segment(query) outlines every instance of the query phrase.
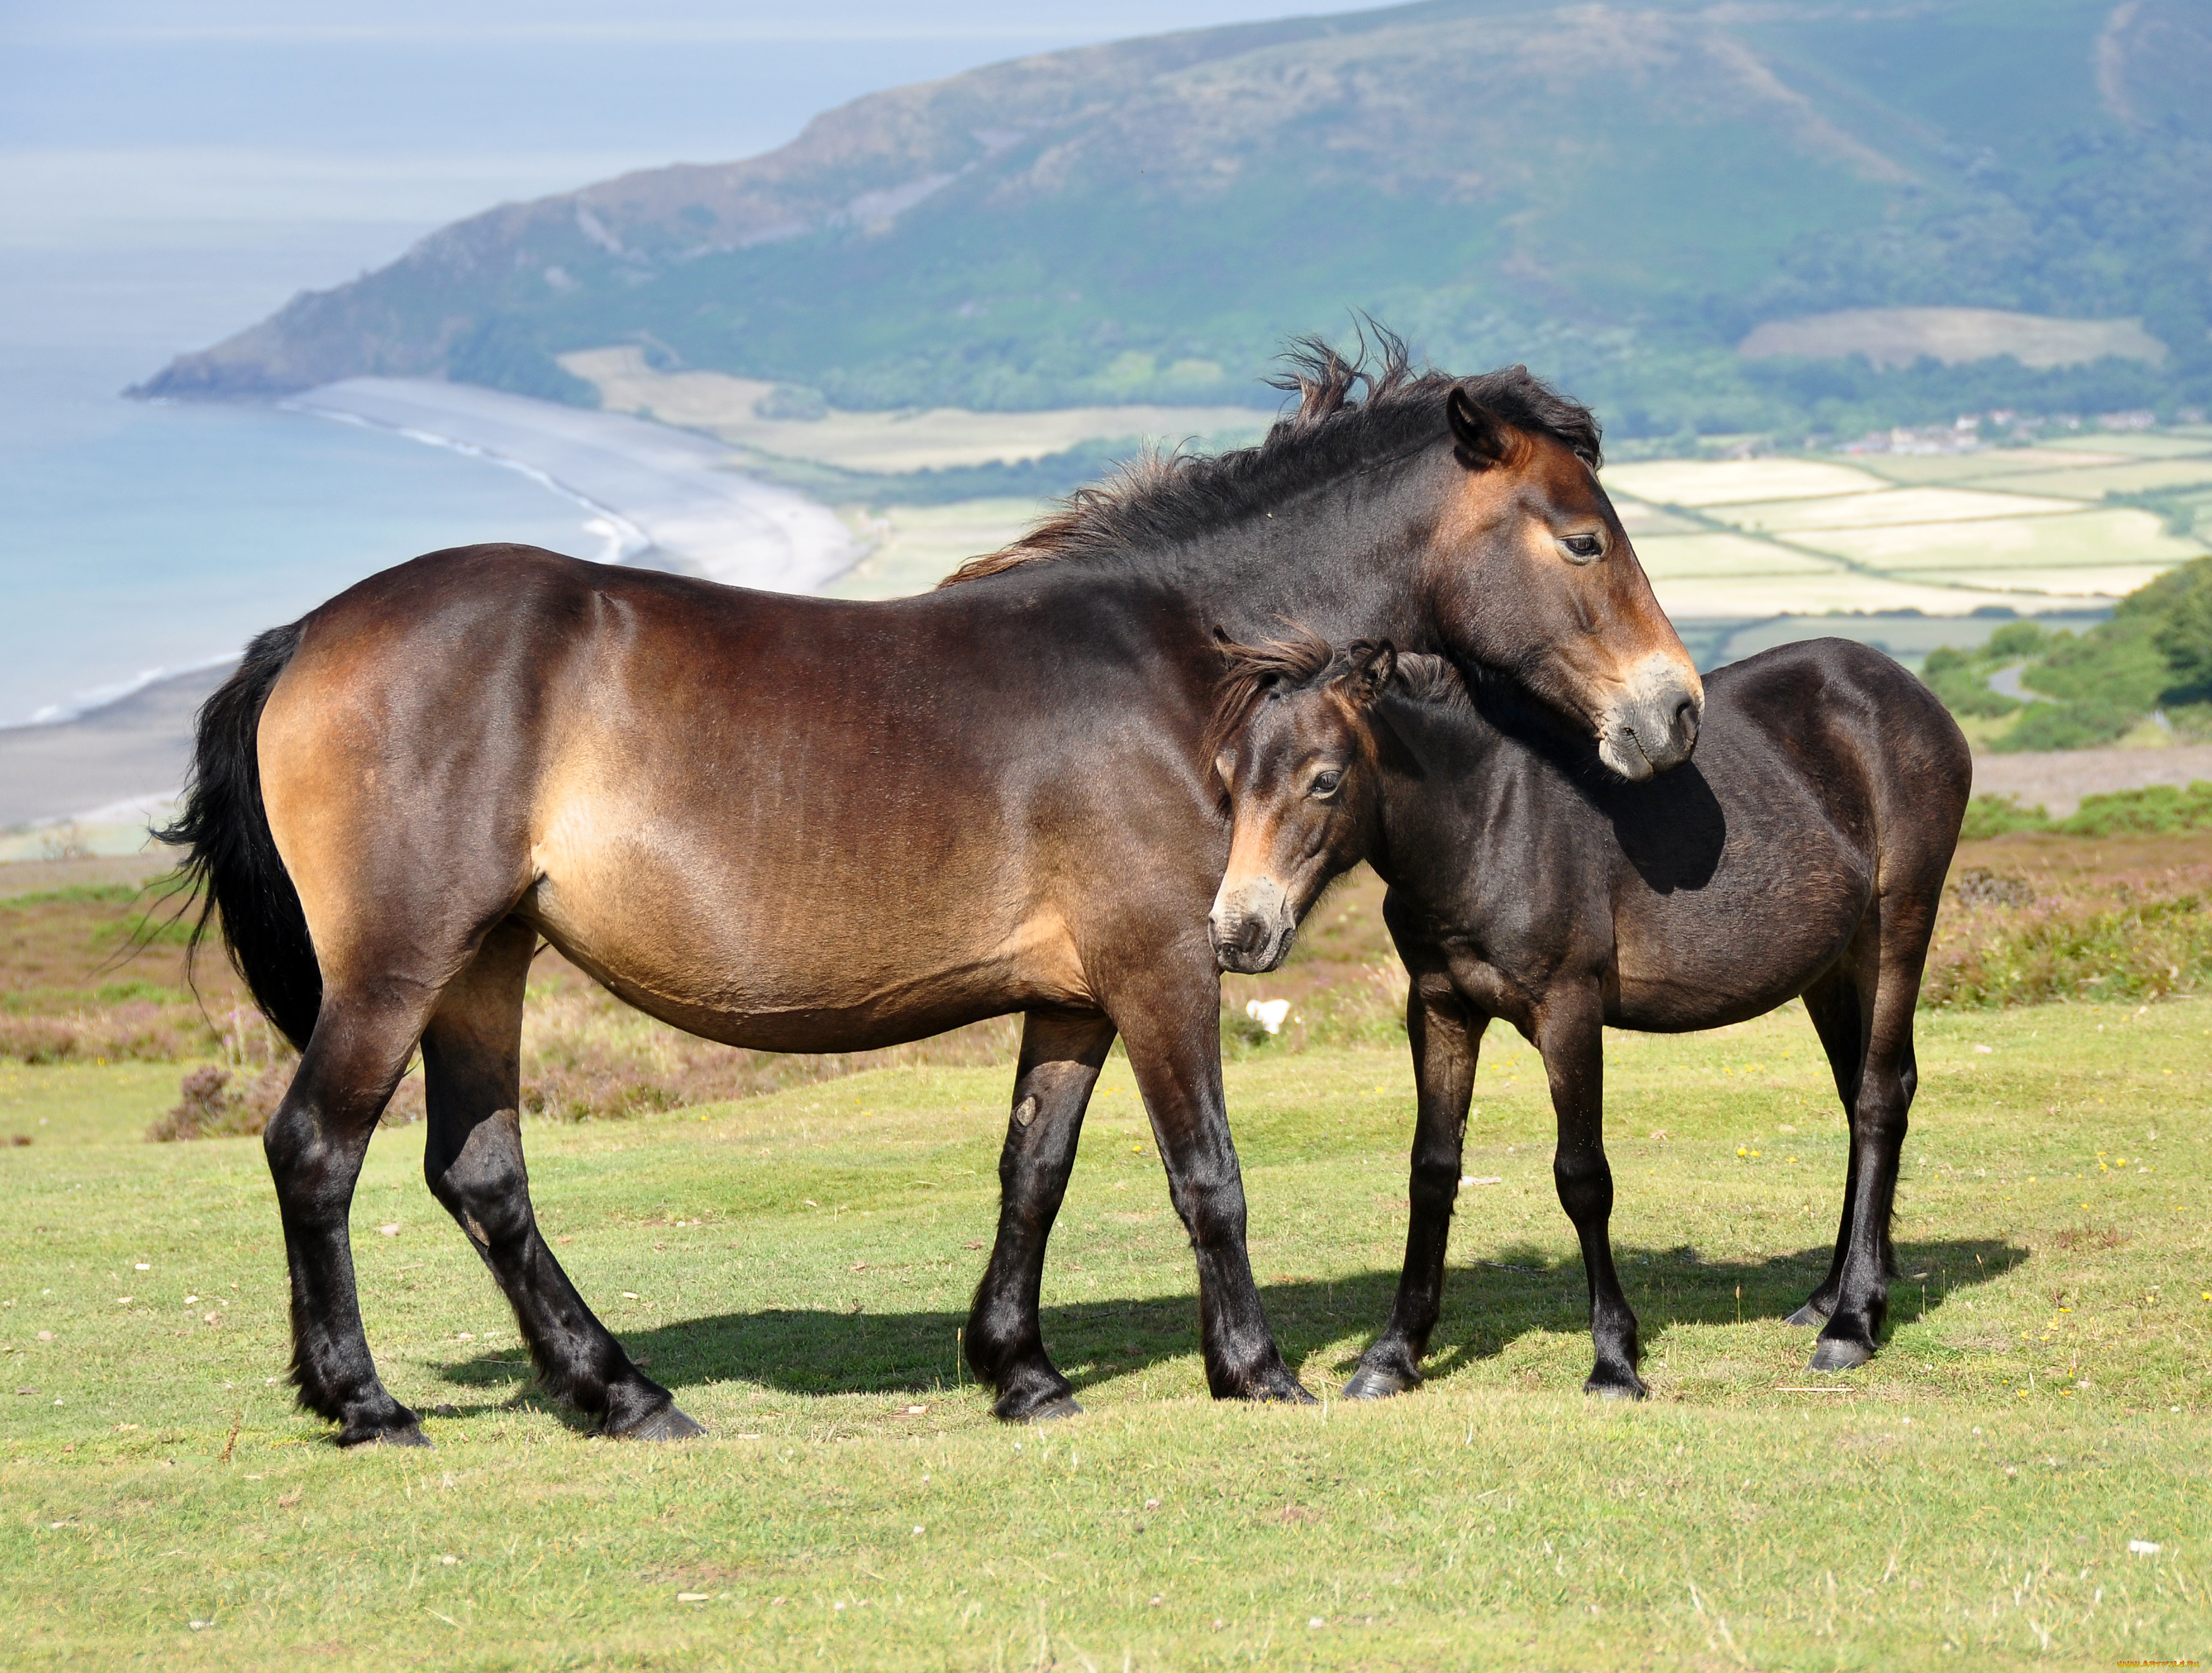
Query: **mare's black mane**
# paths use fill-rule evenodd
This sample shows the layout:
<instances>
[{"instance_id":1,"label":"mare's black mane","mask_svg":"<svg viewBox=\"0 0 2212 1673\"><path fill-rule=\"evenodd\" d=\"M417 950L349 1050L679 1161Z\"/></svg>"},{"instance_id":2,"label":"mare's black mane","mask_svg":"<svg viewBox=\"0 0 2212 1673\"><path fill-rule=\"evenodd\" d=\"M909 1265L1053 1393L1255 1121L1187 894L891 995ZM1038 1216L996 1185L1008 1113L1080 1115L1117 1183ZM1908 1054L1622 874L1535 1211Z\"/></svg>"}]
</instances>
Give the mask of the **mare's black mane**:
<instances>
[{"instance_id":1,"label":"mare's black mane","mask_svg":"<svg viewBox=\"0 0 2212 1673\"><path fill-rule=\"evenodd\" d=\"M972 559L939 584L949 586L999 573L1028 561L1091 557L1173 544L1312 486L1395 458L1434 441L1447 431L1446 399L1454 388L1516 429L1558 440L1595 470L1601 462L1600 425L1593 413L1517 366L1460 380L1431 368L1414 369L1405 341L1378 325L1373 345L1364 329L1350 358L1319 338L1297 338L1283 356L1283 371L1270 382L1299 398L1258 445L1213 455L1149 452L1127 463L1105 482L1076 490L1056 509L1007 548Z\"/></svg>"}]
</instances>

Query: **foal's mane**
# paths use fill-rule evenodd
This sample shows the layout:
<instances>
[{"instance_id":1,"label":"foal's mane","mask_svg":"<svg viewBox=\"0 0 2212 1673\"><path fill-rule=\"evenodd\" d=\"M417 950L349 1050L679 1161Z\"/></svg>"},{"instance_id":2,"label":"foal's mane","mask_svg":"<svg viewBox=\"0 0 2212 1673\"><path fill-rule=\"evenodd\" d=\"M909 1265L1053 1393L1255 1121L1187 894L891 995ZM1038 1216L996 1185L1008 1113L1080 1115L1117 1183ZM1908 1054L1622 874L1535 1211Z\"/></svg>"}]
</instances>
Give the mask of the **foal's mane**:
<instances>
[{"instance_id":1,"label":"foal's mane","mask_svg":"<svg viewBox=\"0 0 2212 1673\"><path fill-rule=\"evenodd\" d=\"M1038 560L1097 558L1127 550L1170 544L1238 518L1291 492L1403 453L1444 433L1446 397L1458 386L1479 406L1523 432L1551 436L1596 469L1601 462L1601 426L1589 409L1559 394L1520 365L1461 380L1430 368L1415 370L1404 340L1376 325L1373 345L1363 328L1350 357L1316 336L1295 340L1283 356L1283 370L1269 382L1299 398L1255 446L1212 455L1147 451L1123 465L1104 482L1079 488L1009 547L970 560L939 584L950 587Z\"/></svg>"},{"instance_id":2,"label":"foal's mane","mask_svg":"<svg viewBox=\"0 0 2212 1673\"><path fill-rule=\"evenodd\" d=\"M1224 661L1202 745L1210 772L1220 752L1241 734L1261 702L1271 695L1292 693L1323 685L1352 672L1376 647L1364 639L1338 647L1300 624L1286 623L1284 636L1252 646L1222 640L1218 645ZM1436 654L1397 653L1390 688L1395 694L1419 704L1468 707L1473 703L1462 674L1448 659Z\"/></svg>"}]
</instances>

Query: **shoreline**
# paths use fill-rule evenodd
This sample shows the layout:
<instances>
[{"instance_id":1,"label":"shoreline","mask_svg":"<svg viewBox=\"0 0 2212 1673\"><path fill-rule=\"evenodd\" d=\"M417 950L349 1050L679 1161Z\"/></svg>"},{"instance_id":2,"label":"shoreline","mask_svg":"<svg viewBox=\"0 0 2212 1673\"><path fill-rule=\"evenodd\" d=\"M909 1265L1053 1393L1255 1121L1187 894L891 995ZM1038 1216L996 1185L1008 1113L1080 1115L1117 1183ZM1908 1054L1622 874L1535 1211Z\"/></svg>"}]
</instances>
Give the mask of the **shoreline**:
<instances>
[{"instance_id":1,"label":"shoreline","mask_svg":"<svg viewBox=\"0 0 2212 1673\"><path fill-rule=\"evenodd\" d=\"M817 593L862 557L861 544L833 511L793 490L766 484L732 468L733 454L724 443L634 417L567 406L467 385L412 379L357 378L319 386L279 404L287 410L391 431L425 444L447 447L518 471L592 512L616 562L672 569L726 584L796 593Z\"/></svg>"},{"instance_id":2,"label":"shoreline","mask_svg":"<svg viewBox=\"0 0 2212 1673\"><path fill-rule=\"evenodd\" d=\"M279 410L397 435L519 473L589 514L583 530L603 541L600 561L689 574L719 583L781 592L817 594L864 557L863 544L835 512L797 492L741 474L723 443L647 421L434 380L363 378L321 386L276 404ZM235 648L73 695L0 730L0 849L40 842L39 833L80 824L103 847L125 839L128 822L112 818L126 804L151 805L173 800L188 760L192 715L240 654Z\"/></svg>"}]
</instances>

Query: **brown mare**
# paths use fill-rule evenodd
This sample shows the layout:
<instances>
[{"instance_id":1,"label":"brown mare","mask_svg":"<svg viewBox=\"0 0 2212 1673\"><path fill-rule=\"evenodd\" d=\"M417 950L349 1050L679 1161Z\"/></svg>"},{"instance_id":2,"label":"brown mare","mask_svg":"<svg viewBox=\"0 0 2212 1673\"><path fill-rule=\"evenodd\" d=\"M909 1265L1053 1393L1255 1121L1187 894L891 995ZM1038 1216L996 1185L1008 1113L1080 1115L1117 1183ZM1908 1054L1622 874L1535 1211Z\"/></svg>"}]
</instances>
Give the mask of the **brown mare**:
<instances>
[{"instance_id":1,"label":"brown mare","mask_svg":"<svg viewBox=\"0 0 2212 1673\"><path fill-rule=\"evenodd\" d=\"M264 1136L285 1231L299 1398L352 1443L422 1439L378 1377L359 1317L347 1222L356 1174L380 1111L419 1042L428 1079L427 1178L505 1292L545 1383L618 1435L668 1438L697 1432L587 1309L535 1226L516 1110L525 976L541 940L654 1017L729 1044L805 1053L880 1048L1014 1010L1028 1013L1003 1160L1000 1230L966 1331L967 1354L1010 1419L1073 1408L1039 1335L1039 1275L1089 1093L1117 1031L1125 1043L1196 1258L1205 1365L1216 1396L1305 1398L1273 1340L1244 1250L1246 1208L1220 1086L1217 970L1204 920L1227 849L1227 824L1202 743L1218 667L1213 627L1254 636L1291 614L1340 636L1382 636L1502 672L1557 709L1624 770L1647 776L1686 757L1695 732L1698 684L1597 485L1595 421L1518 368L1464 380L1411 374L1397 346L1373 373L1316 346L1300 362L1301 405L1257 447L1218 458L1158 460L1074 500L1011 550L970 563L941 591L885 604L764 594L501 545L437 552L373 577L256 643L203 713L182 839L254 997L304 1057Z\"/></svg>"},{"instance_id":2,"label":"brown mare","mask_svg":"<svg viewBox=\"0 0 2212 1673\"><path fill-rule=\"evenodd\" d=\"M1824 1323L1811 1368L1833 1372L1862 1364L1876 1350L1893 1271L1890 1224L1900 1152L1917 1080L1911 1029L1924 958L1971 786L1967 745L1954 721L1917 679L1882 654L1837 639L1786 646L1711 674L1695 762L1650 783L1625 784L1592 763L1588 747L1486 681L1474 697L1440 660L1296 637L1233 654L1215 728L1235 809L1231 854L1211 919L1224 968L1264 971L1285 958L1298 921L1330 879L1364 856L1390 885L1385 916L1413 982L1407 1014L1419 1088L1406 1263L1389 1326L1364 1355L1346 1396L1376 1398L1413 1386L1437 1316L1480 1040L1493 1016L1510 1021L1543 1056L1558 1122L1555 1185L1582 1245L1596 1354L1590 1392L1639 1396L1638 1322L1621 1290L1608 1240L1613 1181L1602 1147L1601 1026L1680 1032L1747 1019L1801 995L1831 1062L1851 1135L1842 1218L1829 1273L1791 1323Z\"/></svg>"}]
</instances>

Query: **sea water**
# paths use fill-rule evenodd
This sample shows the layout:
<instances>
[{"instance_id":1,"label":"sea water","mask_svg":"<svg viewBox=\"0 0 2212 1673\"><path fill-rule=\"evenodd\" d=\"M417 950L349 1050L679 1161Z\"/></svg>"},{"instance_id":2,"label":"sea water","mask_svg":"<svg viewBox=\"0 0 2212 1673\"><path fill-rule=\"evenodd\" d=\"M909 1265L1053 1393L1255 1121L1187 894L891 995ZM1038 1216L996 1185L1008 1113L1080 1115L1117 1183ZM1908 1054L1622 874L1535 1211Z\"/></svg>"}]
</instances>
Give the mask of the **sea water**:
<instances>
[{"instance_id":1,"label":"sea water","mask_svg":"<svg viewBox=\"0 0 2212 1673\"><path fill-rule=\"evenodd\" d=\"M7 604L0 636L0 724L43 718L113 693L158 670L177 671L237 650L258 629L287 622L364 576L429 550L487 540L516 540L596 557L604 543L584 526L589 513L528 478L486 461L385 433L278 409L205 404L144 405L118 400L98 429L0 448L0 578Z\"/></svg>"},{"instance_id":2,"label":"sea water","mask_svg":"<svg viewBox=\"0 0 2212 1673\"><path fill-rule=\"evenodd\" d=\"M595 558L606 550L588 509L500 464L380 431L264 405L145 403L124 398L122 387L159 369L184 326L212 336L195 316L234 309L240 256L170 250L118 261L114 252L14 250L0 274L0 726L69 715L161 672L178 672L236 652L261 628L288 622L361 578L427 551L486 540L514 540Z\"/></svg>"}]
</instances>

